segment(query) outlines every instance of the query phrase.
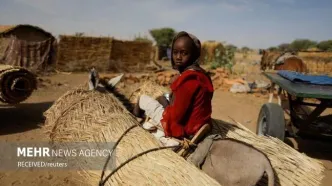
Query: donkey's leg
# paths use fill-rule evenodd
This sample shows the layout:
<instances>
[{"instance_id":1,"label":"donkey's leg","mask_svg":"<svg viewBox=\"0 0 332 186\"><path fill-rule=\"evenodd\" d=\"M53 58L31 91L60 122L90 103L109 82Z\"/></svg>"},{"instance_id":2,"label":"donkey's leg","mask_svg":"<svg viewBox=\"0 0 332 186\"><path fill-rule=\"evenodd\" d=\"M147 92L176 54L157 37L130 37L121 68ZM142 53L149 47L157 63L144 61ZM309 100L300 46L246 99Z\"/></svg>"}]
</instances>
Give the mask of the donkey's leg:
<instances>
[{"instance_id":1,"label":"donkey's leg","mask_svg":"<svg viewBox=\"0 0 332 186\"><path fill-rule=\"evenodd\" d=\"M269 100L269 101L267 102L272 103L273 99L273 94L275 86L275 83L272 82L270 89Z\"/></svg>"},{"instance_id":2,"label":"donkey's leg","mask_svg":"<svg viewBox=\"0 0 332 186\"><path fill-rule=\"evenodd\" d=\"M281 107L281 97L282 89L279 85L278 87L278 94L277 95L278 103Z\"/></svg>"}]
</instances>

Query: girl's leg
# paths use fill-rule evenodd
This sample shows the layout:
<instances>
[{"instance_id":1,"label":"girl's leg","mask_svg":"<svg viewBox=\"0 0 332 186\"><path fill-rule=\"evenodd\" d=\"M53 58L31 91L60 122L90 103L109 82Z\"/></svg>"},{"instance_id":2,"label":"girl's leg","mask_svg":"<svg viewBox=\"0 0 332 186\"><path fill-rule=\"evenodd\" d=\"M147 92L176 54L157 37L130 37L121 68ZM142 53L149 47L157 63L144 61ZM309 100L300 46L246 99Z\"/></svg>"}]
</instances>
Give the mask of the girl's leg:
<instances>
[{"instance_id":1,"label":"girl's leg","mask_svg":"<svg viewBox=\"0 0 332 186\"><path fill-rule=\"evenodd\" d=\"M145 111L145 114L150 117L153 121L145 122L147 123L143 124L143 128L148 128L154 126L158 128L156 132L152 133L155 137L157 139L161 142L162 145L166 146L170 146L179 145L178 141L171 138L165 137L165 134L160 122L161 118L162 120L162 115L164 111L164 107L156 100L146 95L142 95L139 99L138 103L140 108Z\"/></svg>"},{"instance_id":2,"label":"girl's leg","mask_svg":"<svg viewBox=\"0 0 332 186\"><path fill-rule=\"evenodd\" d=\"M160 120L162 119L162 115L164 111L164 109L162 105L156 100L146 95L141 95L138 101L138 102L140 109L144 110L146 115L150 117L153 121L159 125L160 125Z\"/></svg>"}]
</instances>

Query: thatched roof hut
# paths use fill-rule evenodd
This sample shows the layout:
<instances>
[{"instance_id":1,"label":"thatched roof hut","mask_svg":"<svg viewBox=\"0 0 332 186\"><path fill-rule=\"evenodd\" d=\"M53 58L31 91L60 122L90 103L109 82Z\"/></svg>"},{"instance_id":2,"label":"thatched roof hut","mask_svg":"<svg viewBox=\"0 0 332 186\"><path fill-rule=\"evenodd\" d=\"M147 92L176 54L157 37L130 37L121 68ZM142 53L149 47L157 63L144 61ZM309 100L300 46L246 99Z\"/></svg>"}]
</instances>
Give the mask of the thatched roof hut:
<instances>
[{"instance_id":1,"label":"thatched roof hut","mask_svg":"<svg viewBox=\"0 0 332 186\"><path fill-rule=\"evenodd\" d=\"M0 37L6 37L15 36L17 39L26 41L37 42L44 41L51 38L55 38L52 34L39 27L31 25L0 25Z\"/></svg>"},{"instance_id":2,"label":"thatched roof hut","mask_svg":"<svg viewBox=\"0 0 332 186\"><path fill-rule=\"evenodd\" d=\"M35 26L22 24L23 25L0 25L0 63L15 66L24 67L30 70L35 71L44 70L50 65L55 64L56 58L56 38L50 33L39 27Z\"/></svg>"}]
</instances>

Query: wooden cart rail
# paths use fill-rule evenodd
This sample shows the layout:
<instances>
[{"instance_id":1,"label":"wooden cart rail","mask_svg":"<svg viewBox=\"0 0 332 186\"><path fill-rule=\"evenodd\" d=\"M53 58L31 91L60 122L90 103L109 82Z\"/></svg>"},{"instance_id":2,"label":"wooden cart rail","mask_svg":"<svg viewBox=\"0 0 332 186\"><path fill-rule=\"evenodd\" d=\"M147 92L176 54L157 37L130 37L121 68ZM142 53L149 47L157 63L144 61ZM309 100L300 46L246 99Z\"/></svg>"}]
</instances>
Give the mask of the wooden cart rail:
<instances>
[{"instance_id":1,"label":"wooden cart rail","mask_svg":"<svg viewBox=\"0 0 332 186\"><path fill-rule=\"evenodd\" d=\"M285 133L286 129L288 133L295 136L298 134L307 134L317 136L332 137L332 115L327 116L320 116L327 108L332 108L332 85L317 85L300 82L293 82L279 75L275 72L264 72L263 75L267 77L272 83L278 85L279 87L287 92L289 105L289 113L291 122L286 125L284 118L284 110L281 106L281 102L278 96L278 104L272 103L272 96L268 103L264 104L261 109L257 123L257 133L260 135L269 135L284 140ZM303 106L311 106L316 108L304 116L300 115L296 110L296 108L303 108ZM313 103L305 102L303 98L311 98L319 101L319 103ZM323 122L329 125L322 127L317 123L321 123ZM274 86L270 89L273 90Z\"/></svg>"},{"instance_id":2,"label":"wooden cart rail","mask_svg":"<svg viewBox=\"0 0 332 186\"><path fill-rule=\"evenodd\" d=\"M272 72L264 72L263 75L265 75L268 79L276 84L293 96L305 98L327 99L332 99L332 86L315 85L306 83L297 82L293 82L282 77L276 73Z\"/></svg>"}]
</instances>

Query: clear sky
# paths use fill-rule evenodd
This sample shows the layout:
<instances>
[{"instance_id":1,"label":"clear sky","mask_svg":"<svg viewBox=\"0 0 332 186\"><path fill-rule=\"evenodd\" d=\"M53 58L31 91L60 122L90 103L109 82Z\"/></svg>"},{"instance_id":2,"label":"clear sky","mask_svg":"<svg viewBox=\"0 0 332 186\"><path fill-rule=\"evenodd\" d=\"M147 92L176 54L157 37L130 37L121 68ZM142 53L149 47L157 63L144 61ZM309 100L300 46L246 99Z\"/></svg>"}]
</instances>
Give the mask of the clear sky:
<instances>
[{"instance_id":1,"label":"clear sky","mask_svg":"<svg viewBox=\"0 0 332 186\"><path fill-rule=\"evenodd\" d=\"M150 28L171 27L177 31L185 30L194 34L202 41L210 40L224 41L241 47L246 46L253 48L265 48L298 39L306 38L318 41L332 39L332 0L0 0L0 24L33 24L41 27L55 35L62 34L72 34L76 32L84 32L88 35L99 36L112 36L121 39L133 39L136 34L147 35Z\"/></svg>"}]
</instances>

